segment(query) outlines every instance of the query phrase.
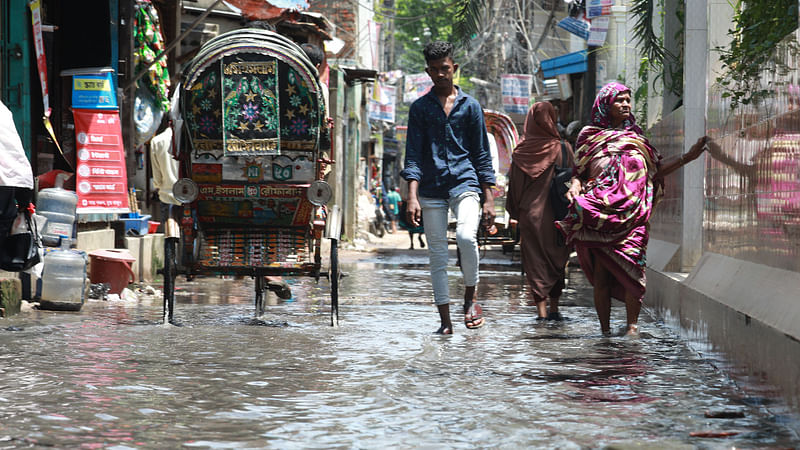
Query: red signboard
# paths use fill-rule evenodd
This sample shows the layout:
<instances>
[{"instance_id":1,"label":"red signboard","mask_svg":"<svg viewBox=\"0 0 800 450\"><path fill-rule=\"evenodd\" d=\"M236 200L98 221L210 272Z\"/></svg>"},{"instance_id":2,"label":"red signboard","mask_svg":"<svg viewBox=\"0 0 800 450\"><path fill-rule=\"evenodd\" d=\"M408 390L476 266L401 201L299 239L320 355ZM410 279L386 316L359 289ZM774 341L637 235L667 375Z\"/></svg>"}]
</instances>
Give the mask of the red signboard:
<instances>
[{"instance_id":1,"label":"red signboard","mask_svg":"<svg viewBox=\"0 0 800 450\"><path fill-rule=\"evenodd\" d=\"M77 167L76 190L78 197L77 213L121 213L129 211L124 148L122 142L120 119L118 111L77 109L73 109L75 125L77 156Z\"/></svg>"}]
</instances>

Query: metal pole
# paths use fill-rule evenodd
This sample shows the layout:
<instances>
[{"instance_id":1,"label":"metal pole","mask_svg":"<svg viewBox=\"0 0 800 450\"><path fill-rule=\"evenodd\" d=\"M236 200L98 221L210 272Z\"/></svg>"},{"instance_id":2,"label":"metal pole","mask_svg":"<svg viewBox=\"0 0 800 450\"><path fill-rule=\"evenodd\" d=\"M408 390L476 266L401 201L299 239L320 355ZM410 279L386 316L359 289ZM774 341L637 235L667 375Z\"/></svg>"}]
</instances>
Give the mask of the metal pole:
<instances>
[{"instance_id":1,"label":"metal pole","mask_svg":"<svg viewBox=\"0 0 800 450\"><path fill-rule=\"evenodd\" d=\"M167 54L176 46L201 22L210 14L213 8L224 0L216 0L213 4L206 9L204 13L200 16L179 36L174 40L157 56L154 59L148 66L138 73L124 85L123 89L127 90L133 86L138 80L148 72L150 68L158 62L161 58Z\"/></svg>"}]
</instances>

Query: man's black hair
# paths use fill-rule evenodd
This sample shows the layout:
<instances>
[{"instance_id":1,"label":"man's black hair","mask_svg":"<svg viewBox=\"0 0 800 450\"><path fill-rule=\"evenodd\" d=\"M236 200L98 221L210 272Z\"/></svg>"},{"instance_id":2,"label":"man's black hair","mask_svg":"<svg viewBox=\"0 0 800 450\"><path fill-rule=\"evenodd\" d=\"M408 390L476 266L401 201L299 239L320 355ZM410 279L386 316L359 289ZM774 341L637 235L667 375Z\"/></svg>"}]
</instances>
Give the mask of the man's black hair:
<instances>
[{"instance_id":1,"label":"man's black hair","mask_svg":"<svg viewBox=\"0 0 800 450\"><path fill-rule=\"evenodd\" d=\"M453 55L454 47L452 43L444 41L434 41L427 44L424 49L423 52L426 62L448 58L453 59Z\"/></svg>"},{"instance_id":2,"label":"man's black hair","mask_svg":"<svg viewBox=\"0 0 800 450\"><path fill-rule=\"evenodd\" d=\"M322 50L317 45L309 43L302 43L301 47L311 61L314 66L317 66L323 62L324 58L324 54Z\"/></svg>"}]
</instances>

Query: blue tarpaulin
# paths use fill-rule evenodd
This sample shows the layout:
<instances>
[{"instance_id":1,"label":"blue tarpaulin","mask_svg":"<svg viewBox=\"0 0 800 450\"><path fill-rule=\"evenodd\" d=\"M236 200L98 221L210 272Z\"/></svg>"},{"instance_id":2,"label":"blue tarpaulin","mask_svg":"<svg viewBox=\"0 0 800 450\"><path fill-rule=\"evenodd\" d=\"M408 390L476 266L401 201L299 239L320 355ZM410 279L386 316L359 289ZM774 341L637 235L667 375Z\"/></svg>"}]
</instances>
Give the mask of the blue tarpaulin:
<instances>
[{"instance_id":1,"label":"blue tarpaulin","mask_svg":"<svg viewBox=\"0 0 800 450\"><path fill-rule=\"evenodd\" d=\"M581 73L587 71L587 54L586 49L582 51L571 53L550 59L541 61L541 67L544 78L551 78L561 74Z\"/></svg>"}]
</instances>

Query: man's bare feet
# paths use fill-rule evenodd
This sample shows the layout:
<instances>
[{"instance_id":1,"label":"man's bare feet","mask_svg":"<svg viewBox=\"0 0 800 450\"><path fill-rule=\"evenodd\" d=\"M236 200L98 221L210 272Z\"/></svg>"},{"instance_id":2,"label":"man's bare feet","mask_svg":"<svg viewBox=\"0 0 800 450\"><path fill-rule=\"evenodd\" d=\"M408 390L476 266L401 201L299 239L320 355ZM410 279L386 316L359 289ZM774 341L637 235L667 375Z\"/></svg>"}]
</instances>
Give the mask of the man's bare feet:
<instances>
[{"instance_id":1,"label":"man's bare feet","mask_svg":"<svg viewBox=\"0 0 800 450\"><path fill-rule=\"evenodd\" d=\"M480 328L486 323L482 315L482 309L477 302L472 302L470 303L465 303L464 308L465 320L465 326L470 329Z\"/></svg>"}]
</instances>

